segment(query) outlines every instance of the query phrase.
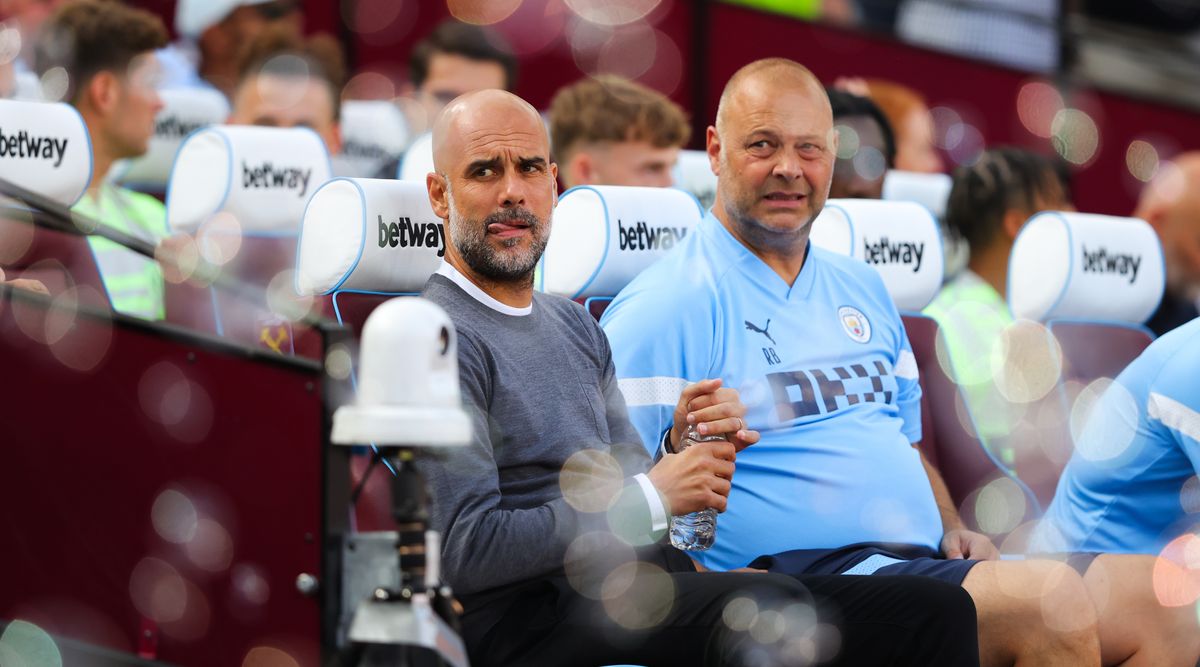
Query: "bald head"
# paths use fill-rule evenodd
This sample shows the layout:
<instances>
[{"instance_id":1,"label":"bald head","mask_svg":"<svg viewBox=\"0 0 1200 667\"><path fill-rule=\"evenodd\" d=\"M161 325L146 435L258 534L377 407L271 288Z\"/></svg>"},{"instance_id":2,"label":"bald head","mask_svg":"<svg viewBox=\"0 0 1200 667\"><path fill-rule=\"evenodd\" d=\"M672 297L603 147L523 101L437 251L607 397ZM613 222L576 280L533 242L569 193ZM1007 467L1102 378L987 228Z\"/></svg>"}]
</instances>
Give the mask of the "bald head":
<instances>
[{"instance_id":1,"label":"bald head","mask_svg":"<svg viewBox=\"0 0 1200 667\"><path fill-rule=\"evenodd\" d=\"M1200 152L1188 152L1162 163L1155 178L1146 186L1139 200L1135 216L1143 219L1150 223L1159 235L1162 244L1166 265L1168 290L1192 298L1200 298Z\"/></svg>"},{"instance_id":2,"label":"bald head","mask_svg":"<svg viewBox=\"0 0 1200 667\"><path fill-rule=\"evenodd\" d=\"M1186 202L1187 198L1200 196L1200 152L1188 152L1180 155L1162 164L1157 175L1144 189L1139 199L1135 215L1146 220L1164 210L1172 208Z\"/></svg>"},{"instance_id":3,"label":"bald head","mask_svg":"<svg viewBox=\"0 0 1200 667\"><path fill-rule=\"evenodd\" d=\"M723 132L729 118L748 108L756 108L773 102L783 90L800 91L811 94L814 103L828 115L832 124L832 113L827 96L821 83L809 69L794 61L783 58L769 58L756 61L742 67L727 82L719 101L716 119L717 132Z\"/></svg>"},{"instance_id":4,"label":"bald head","mask_svg":"<svg viewBox=\"0 0 1200 667\"><path fill-rule=\"evenodd\" d=\"M810 225L822 209L829 192L837 142L829 101L822 86L808 69L792 61L776 58L753 62L735 73L723 90L715 125L706 130L706 148L711 166L718 179L714 214L738 240L770 265L789 285L802 266Z\"/></svg>"},{"instance_id":5,"label":"bald head","mask_svg":"<svg viewBox=\"0 0 1200 667\"><path fill-rule=\"evenodd\" d=\"M432 132L435 173L427 174L426 183L432 209L437 216L447 221L446 260L478 285L486 284L501 292L515 290L519 295L511 305L526 305L531 296L533 271L549 237L552 211L557 200L556 166L550 161L548 132L536 110L521 98L504 91L490 89L462 95L449 103L437 118Z\"/></svg>"},{"instance_id":6,"label":"bald head","mask_svg":"<svg viewBox=\"0 0 1200 667\"><path fill-rule=\"evenodd\" d=\"M448 104L437 117L432 133L435 170L441 174L447 173L452 167L453 162L461 156L466 145L476 139L490 135L510 135L515 138L529 139L544 146L546 156L549 152L549 139L544 123L535 108L520 97L503 90L489 89L461 95Z\"/></svg>"}]
</instances>

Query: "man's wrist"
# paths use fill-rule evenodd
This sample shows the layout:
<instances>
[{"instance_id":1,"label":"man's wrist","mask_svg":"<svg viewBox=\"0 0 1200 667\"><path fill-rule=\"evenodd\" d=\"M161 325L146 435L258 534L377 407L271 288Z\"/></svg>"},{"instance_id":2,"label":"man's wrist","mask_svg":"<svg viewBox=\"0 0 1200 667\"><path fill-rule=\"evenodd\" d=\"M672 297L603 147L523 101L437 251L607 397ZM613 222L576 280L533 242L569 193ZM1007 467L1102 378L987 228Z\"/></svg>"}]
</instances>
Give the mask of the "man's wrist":
<instances>
[{"instance_id":1,"label":"man's wrist","mask_svg":"<svg viewBox=\"0 0 1200 667\"><path fill-rule=\"evenodd\" d=\"M664 431L660 445L660 448L662 455L677 453L671 442L671 434L673 430L673 425Z\"/></svg>"}]
</instances>

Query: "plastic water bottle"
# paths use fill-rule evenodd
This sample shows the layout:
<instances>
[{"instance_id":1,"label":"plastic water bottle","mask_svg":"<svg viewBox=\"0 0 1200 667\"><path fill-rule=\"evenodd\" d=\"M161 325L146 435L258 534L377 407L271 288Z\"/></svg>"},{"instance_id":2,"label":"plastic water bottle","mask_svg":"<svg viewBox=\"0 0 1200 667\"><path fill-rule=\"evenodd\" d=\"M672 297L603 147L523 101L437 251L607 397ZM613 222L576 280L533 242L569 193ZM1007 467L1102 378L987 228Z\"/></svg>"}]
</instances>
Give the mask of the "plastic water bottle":
<instances>
[{"instance_id":1,"label":"plastic water bottle","mask_svg":"<svg viewBox=\"0 0 1200 667\"><path fill-rule=\"evenodd\" d=\"M710 549L715 540L716 522L717 513L715 509L710 508L672 518L670 528L670 542L675 548L687 551L700 551ZM693 443L725 439L724 435L701 435L696 429L695 425L688 425L680 445L681 452Z\"/></svg>"}]
</instances>

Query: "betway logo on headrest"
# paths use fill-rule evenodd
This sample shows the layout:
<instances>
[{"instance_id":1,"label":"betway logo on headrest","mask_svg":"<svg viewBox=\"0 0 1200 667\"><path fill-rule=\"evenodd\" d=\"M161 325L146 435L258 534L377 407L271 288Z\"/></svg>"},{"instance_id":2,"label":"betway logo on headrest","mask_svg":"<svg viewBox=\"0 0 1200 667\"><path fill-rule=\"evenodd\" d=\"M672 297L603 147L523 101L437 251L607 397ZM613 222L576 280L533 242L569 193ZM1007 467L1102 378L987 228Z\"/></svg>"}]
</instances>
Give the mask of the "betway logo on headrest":
<instances>
[{"instance_id":1,"label":"betway logo on headrest","mask_svg":"<svg viewBox=\"0 0 1200 667\"><path fill-rule=\"evenodd\" d=\"M892 264L900 264L911 265L914 273L920 271L925 246L925 242L911 242L901 241L892 243L888 237L884 236L875 241L864 240L864 259L867 263L883 265Z\"/></svg>"},{"instance_id":2,"label":"betway logo on headrest","mask_svg":"<svg viewBox=\"0 0 1200 667\"><path fill-rule=\"evenodd\" d=\"M58 168L63 160L69 139L65 137L60 138L31 135L26 130L21 130L13 134L5 134L3 128L0 128L0 158L14 158L52 160L54 168Z\"/></svg>"},{"instance_id":3,"label":"betway logo on headrest","mask_svg":"<svg viewBox=\"0 0 1200 667\"><path fill-rule=\"evenodd\" d=\"M175 115L171 115L156 121L155 126L155 136L168 139L182 139L196 130L206 125L206 123L184 121Z\"/></svg>"},{"instance_id":4,"label":"betway logo on headrest","mask_svg":"<svg viewBox=\"0 0 1200 667\"><path fill-rule=\"evenodd\" d=\"M350 139L346 139L342 146L342 154L348 157L375 160L384 160L393 159L397 156L390 152L380 145L375 143L362 142Z\"/></svg>"},{"instance_id":5,"label":"betway logo on headrest","mask_svg":"<svg viewBox=\"0 0 1200 667\"><path fill-rule=\"evenodd\" d=\"M663 226L659 227L652 227L645 222L640 221L629 227L624 226L622 222L618 219L619 250L666 250L671 248L685 236L688 228Z\"/></svg>"},{"instance_id":6,"label":"betway logo on headrest","mask_svg":"<svg viewBox=\"0 0 1200 667\"><path fill-rule=\"evenodd\" d=\"M1085 245L1082 249L1083 264L1081 269L1086 273L1109 273L1128 277L1129 284L1135 283L1142 258L1141 255L1123 254L1113 253L1104 247L1090 253Z\"/></svg>"},{"instance_id":7,"label":"betway logo on headrest","mask_svg":"<svg viewBox=\"0 0 1200 667\"><path fill-rule=\"evenodd\" d=\"M303 169L292 167L277 167L270 161L265 161L259 166L252 168L243 161L242 165L243 175L243 188L272 188L299 189L298 196L302 197L306 194L312 168Z\"/></svg>"},{"instance_id":8,"label":"betway logo on headrest","mask_svg":"<svg viewBox=\"0 0 1200 667\"><path fill-rule=\"evenodd\" d=\"M437 257L443 257L445 252L445 233L444 226L440 223L413 223L409 217L400 217L397 222L385 223L382 216L378 214L378 244L381 249L387 246L394 247L420 247L437 248Z\"/></svg>"}]
</instances>

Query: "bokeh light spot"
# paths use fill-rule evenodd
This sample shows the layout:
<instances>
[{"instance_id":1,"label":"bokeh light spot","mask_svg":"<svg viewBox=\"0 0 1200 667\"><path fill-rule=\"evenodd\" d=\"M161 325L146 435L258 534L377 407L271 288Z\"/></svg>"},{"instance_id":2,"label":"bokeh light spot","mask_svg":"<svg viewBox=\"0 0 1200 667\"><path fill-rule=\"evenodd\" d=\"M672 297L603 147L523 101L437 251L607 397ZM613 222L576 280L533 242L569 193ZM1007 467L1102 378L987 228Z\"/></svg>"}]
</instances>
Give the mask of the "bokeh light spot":
<instances>
[{"instance_id":1,"label":"bokeh light spot","mask_svg":"<svg viewBox=\"0 0 1200 667\"><path fill-rule=\"evenodd\" d=\"M578 16L588 22L606 26L614 26L628 24L642 19L659 5L663 0L565 0L568 7Z\"/></svg>"},{"instance_id":2,"label":"bokeh light spot","mask_svg":"<svg viewBox=\"0 0 1200 667\"><path fill-rule=\"evenodd\" d=\"M851 159L858 153L861 143L858 133L852 127L842 124L834 126L834 130L837 134L838 140L838 146L836 154L838 159Z\"/></svg>"},{"instance_id":3,"label":"bokeh light spot","mask_svg":"<svg viewBox=\"0 0 1200 667\"><path fill-rule=\"evenodd\" d=\"M1059 382L1062 371L1062 355L1058 342L1045 326L1031 320L1018 320L1004 329L997 345L990 356L993 377L998 390L1008 400L1015 403L1027 403L1041 399Z\"/></svg>"},{"instance_id":4,"label":"bokeh light spot","mask_svg":"<svg viewBox=\"0 0 1200 667\"><path fill-rule=\"evenodd\" d=\"M294 321L300 320L306 317L312 312L315 302L314 297L310 295L300 296L295 293L294 270L288 269L276 274L268 284L267 293L267 300L268 306L272 313L282 318Z\"/></svg>"},{"instance_id":5,"label":"bokeh light spot","mask_svg":"<svg viewBox=\"0 0 1200 667\"><path fill-rule=\"evenodd\" d=\"M139 403L144 413L150 420L163 426L171 436L185 443L194 444L206 437L212 425L213 411L211 399L204 387L187 378L181 370L172 363L164 361L156 364L145 371L139 381L138 391Z\"/></svg>"},{"instance_id":6,"label":"bokeh light spot","mask_svg":"<svg viewBox=\"0 0 1200 667\"><path fill-rule=\"evenodd\" d=\"M584 449L570 456L564 464L559 477L559 484L566 502L580 512L603 512L611 508L624 484L623 471L615 458L606 452L594 449Z\"/></svg>"},{"instance_id":7,"label":"bokeh light spot","mask_svg":"<svg viewBox=\"0 0 1200 667\"><path fill-rule=\"evenodd\" d=\"M581 595L588 598L598 600L602 598L604 585L613 586L616 582L606 582L607 577L618 567L632 563L636 560L636 554L633 548L610 533L594 531L580 535L569 544L564 557L564 570L569 584Z\"/></svg>"},{"instance_id":8,"label":"bokeh light spot","mask_svg":"<svg viewBox=\"0 0 1200 667\"><path fill-rule=\"evenodd\" d=\"M287 652L271 646L256 646L249 651L243 660L241 667L300 667L299 662Z\"/></svg>"},{"instance_id":9,"label":"bokeh light spot","mask_svg":"<svg viewBox=\"0 0 1200 667\"><path fill-rule=\"evenodd\" d=\"M129 589L132 601L139 612L148 618L160 624L178 621L183 617L187 604L187 585L184 579L172 565L158 558L146 557L137 563L130 576Z\"/></svg>"},{"instance_id":10,"label":"bokeh light spot","mask_svg":"<svg viewBox=\"0 0 1200 667\"><path fill-rule=\"evenodd\" d=\"M381 73L372 71L365 71L352 76L343 88L342 95L342 100L392 100L397 94L396 86L390 78Z\"/></svg>"},{"instance_id":11,"label":"bokeh light spot","mask_svg":"<svg viewBox=\"0 0 1200 667\"><path fill-rule=\"evenodd\" d=\"M985 147L985 140L979 129L972 125L964 124L960 125L956 133L957 137L954 147L947 151L951 159L958 165L972 165L978 160Z\"/></svg>"},{"instance_id":12,"label":"bokeh light spot","mask_svg":"<svg viewBox=\"0 0 1200 667\"><path fill-rule=\"evenodd\" d=\"M68 369L80 372L90 372L97 369L108 355L112 340L112 322L106 315L99 317L79 317L79 303L102 303L105 298L98 290L88 285L78 285L69 288L54 298L45 322L47 336L53 333L55 338L46 340L54 357Z\"/></svg>"},{"instance_id":13,"label":"bokeh light spot","mask_svg":"<svg viewBox=\"0 0 1200 667\"><path fill-rule=\"evenodd\" d=\"M886 157L876 148L868 146L860 149L853 159L853 168L860 178L869 181L875 181L883 177L887 169Z\"/></svg>"},{"instance_id":14,"label":"bokeh light spot","mask_svg":"<svg viewBox=\"0 0 1200 667\"><path fill-rule=\"evenodd\" d=\"M152 523L156 531L162 539L175 544L182 544L191 540L196 534L198 518L197 510L189 497L178 489L170 488L160 493L153 503L151 513Z\"/></svg>"},{"instance_id":15,"label":"bokeh light spot","mask_svg":"<svg viewBox=\"0 0 1200 667\"><path fill-rule=\"evenodd\" d=\"M68 91L70 80L69 74L65 68L60 66L49 68L40 78L42 96L45 101L52 102L58 102L63 100Z\"/></svg>"},{"instance_id":16,"label":"bokeh light spot","mask_svg":"<svg viewBox=\"0 0 1200 667\"><path fill-rule=\"evenodd\" d=\"M1009 477L998 477L987 484L979 491L975 501L975 517L977 524L982 531L995 535L1007 533L1016 528L1024 517L1027 507L1025 495L1017 484Z\"/></svg>"},{"instance_id":17,"label":"bokeh light spot","mask_svg":"<svg viewBox=\"0 0 1200 667\"><path fill-rule=\"evenodd\" d=\"M1108 378L1099 378L1088 385L1080 392L1073 405L1070 415L1070 431L1079 455L1091 461L1110 461L1124 454L1134 441L1139 417L1137 404L1132 394L1122 385Z\"/></svg>"},{"instance_id":18,"label":"bokeh light spot","mask_svg":"<svg viewBox=\"0 0 1200 667\"><path fill-rule=\"evenodd\" d=\"M352 356L347 345L342 343L337 343L332 346L326 355L325 364L326 373L335 380L344 381L350 378L353 366Z\"/></svg>"},{"instance_id":19,"label":"bokeh light spot","mask_svg":"<svg viewBox=\"0 0 1200 667\"><path fill-rule=\"evenodd\" d=\"M254 605L264 605L270 598L270 586L263 571L260 567L246 563L239 563L231 569L231 583L237 600Z\"/></svg>"},{"instance_id":20,"label":"bokeh light spot","mask_svg":"<svg viewBox=\"0 0 1200 667\"><path fill-rule=\"evenodd\" d=\"M749 629L759 614L757 602L752 598L739 596L730 600L723 609L722 620L728 628L736 632L743 632Z\"/></svg>"},{"instance_id":21,"label":"bokeh light spot","mask_svg":"<svg viewBox=\"0 0 1200 667\"><path fill-rule=\"evenodd\" d=\"M650 563L634 562L620 565L607 576L601 588L604 608L609 617L619 625L627 629L638 630L654 627L663 621L674 605L675 595L674 580L661 568Z\"/></svg>"},{"instance_id":22,"label":"bokeh light spot","mask_svg":"<svg viewBox=\"0 0 1200 667\"><path fill-rule=\"evenodd\" d=\"M1195 604L1200 598L1200 544L1200 538L1188 532L1168 543L1156 560L1153 569L1153 584L1155 595L1161 605L1169 607L1178 607Z\"/></svg>"},{"instance_id":23,"label":"bokeh light spot","mask_svg":"<svg viewBox=\"0 0 1200 667\"><path fill-rule=\"evenodd\" d=\"M1132 176L1141 182L1150 182L1158 172L1160 160L1157 149L1147 141L1141 140L1134 140L1126 150L1126 166Z\"/></svg>"},{"instance_id":24,"label":"bokeh light spot","mask_svg":"<svg viewBox=\"0 0 1200 667\"><path fill-rule=\"evenodd\" d=\"M768 609L757 615L749 630L751 637L761 644L773 644L783 638L786 630L786 622L782 614L778 611Z\"/></svg>"},{"instance_id":25,"label":"bokeh light spot","mask_svg":"<svg viewBox=\"0 0 1200 667\"><path fill-rule=\"evenodd\" d=\"M6 22L0 25L0 65L5 65L15 60L20 53L22 45L22 39L20 30Z\"/></svg>"},{"instance_id":26,"label":"bokeh light spot","mask_svg":"<svg viewBox=\"0 0 1200 667\"><path fill-rule=\"evenodd\" d=\"M183 642L193 642L201 639L207 634L211 619L211 606L203 592L199 587L190 581L184 580L187 604L181 617L177 620L163 623L161 627L164 634L172 639Z\"/></svg>"},{"instance_id":27,"label":"bokeh light spot","mask_svg":"<svg viewBox=\"0 0 1200 667\"><path fill-rule=\"evenodd\" d=\"M1185 512L1191 514L1200 513L1200 479L1195 474L1185 481L1181 488L1180 497L1180 502L1181 506Z\"/></svg>"},{"instance_id":28,"label":"bokeh light spot","mask_svg":"<svg viewBox=\"0 0 1200 667\"><path fill-rule=\"evenodd\" d=\"M1016 101L1018 116L1023 126L1033 135L1043 138L1050 138L1053 134L1052 125L1057 114L1064 109L1064 101L1057 89L1046 83L1038 81L1023 84L1018 93Z\"/></svg>"},{"instance_id":29,"label":"bokeh light spot","mask_svg":"<svg viewBox=\"0 0 1200 667\"><path fill-rule=\"evenodd\" d=\"M479 25L489 25L500 22L514 13L521 4L522 0L447 0L447 5L450 12L457 19L464 22Z\"/></svg>"},{"instance_id":30,"label":"bokeh light spot","mask_svg":"<svg viewBox=\"0 0 1200 667\"><path fill-rule=\"evenodd\" d=\"M199 255L209 262L218 266L223 265L232 260L241 249L243 237L242 227L238 219L231 213L222 211L208 219L201 227L197 234L196 241L199 251Z\"/></svg>"},{"instance_id":31,"label":"bokeh light spot","mask_svg":"<svg viewBox=\"0 0 1200 667\"><path fill-rule=\"evenodd\" d=\"M18 667L62 667L63 659L58 647L51 636L37 625L23 620L17 619L8 624L0 636L0 665Z\"/></svg>"},{"instance_id":32,"label":"bokeh light spot","mask_svg":"<svg viewBox=\"0 0 1200 667\"><path fill-rule=\"evenodd\" d=\"M1081 110L1067 108L1056 113L1051 124L1052 140L1055 149L1064 160L1077 165L1083 165L1091 161L1097 154L1100 140L1099 130L1094 120L1085 112Z\"/></svg>"},{"instance_id":33,"label":"bokeh light spot","mask_svg":"<svg viewBox=\"0 0 1200 667\"><path fill-rule=\"evenodd\" d=\"M221 572L227 569L232 561L234 549L232 538L227 530L218 522L210 518L203 518L198 521L193 537L186 545L186 552L189 558L198 568L211 572Z\"/></svg>"},{"instance_id":34,"label":"bokeh light spot","mask_svg":"<svg viewBox=\"0 0 1200 667\"><path fill-rule=\"evenodd\" d=\"M963 118L955 109L943 106L933 107L930 112L934 123L934 141L936 146L944 150L951 150L958 146L962 139Z\"/></svg>"}]
</instances>

